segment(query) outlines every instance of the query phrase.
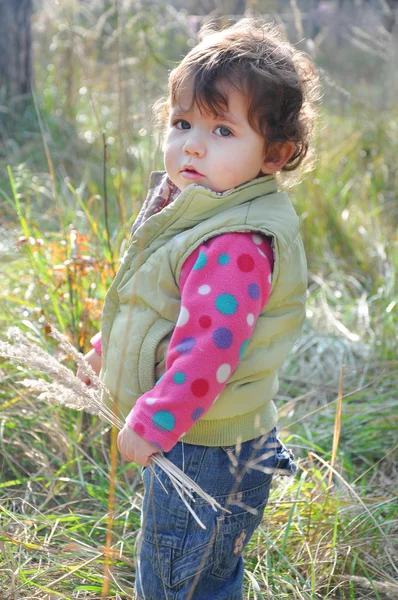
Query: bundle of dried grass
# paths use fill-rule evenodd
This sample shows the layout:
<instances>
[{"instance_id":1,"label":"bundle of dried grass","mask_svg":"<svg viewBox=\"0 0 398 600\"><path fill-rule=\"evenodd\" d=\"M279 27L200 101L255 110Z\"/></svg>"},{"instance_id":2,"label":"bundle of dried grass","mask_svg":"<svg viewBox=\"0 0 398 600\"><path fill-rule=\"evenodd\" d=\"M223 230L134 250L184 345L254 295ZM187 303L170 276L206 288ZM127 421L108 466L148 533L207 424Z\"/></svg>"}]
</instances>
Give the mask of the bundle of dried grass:
<instances>
[{"instance_id":1,"label":"bundle of dried grass","mask_svg":"<svg viewBox=\"0 0 398 600\"><path fill-rule=\"evenodd\" d=\"M72 357L82 373L88 376L92 384L89 388L73 372L55 357L33 342L16 326L8 330L8 338L11 343L0 340L0 356L14 363L20 364L34 371L39 371L45 374L50 378L50 382L44 379L24 379L20 383L26 387L39 393L38 399L57 404L79 411L84 411L100 417L107 422L121 430L124 425L123 421L111 410L104 405L101 400L101 391L105 391L111 398L110 393L85 359L66 338L52 326L51 335L58 343L59 347L68 357ZM200 526L206 529L187 501L186 496L195 502L193 492L207 501L215 511L219 509L227 511L205 492L191 479L163 455L159 453L151 457L150 467L157 478L153 465L155 464L166 473L179 496Z\"/></svg>"}]
</instances>

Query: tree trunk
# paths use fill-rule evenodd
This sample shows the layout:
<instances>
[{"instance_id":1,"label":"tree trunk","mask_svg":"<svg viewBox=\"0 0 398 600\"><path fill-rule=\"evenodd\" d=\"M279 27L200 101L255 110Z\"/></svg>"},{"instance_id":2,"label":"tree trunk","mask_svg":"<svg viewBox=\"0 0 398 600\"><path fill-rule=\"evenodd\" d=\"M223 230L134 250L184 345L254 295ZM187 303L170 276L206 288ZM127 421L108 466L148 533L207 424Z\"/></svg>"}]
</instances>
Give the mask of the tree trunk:
<instances>
[{"instance_id":1,"label":"tree trunk","mask_svg":"<svg viewBox=\"0 0 398 600\"><path fill-rule=\"evenodd\" d=\"M29 94L31 90L32 64L31 59L31 26L32 0L0 0L0 90L8 99L12 97Z\"/></svg>"}]
</instances>

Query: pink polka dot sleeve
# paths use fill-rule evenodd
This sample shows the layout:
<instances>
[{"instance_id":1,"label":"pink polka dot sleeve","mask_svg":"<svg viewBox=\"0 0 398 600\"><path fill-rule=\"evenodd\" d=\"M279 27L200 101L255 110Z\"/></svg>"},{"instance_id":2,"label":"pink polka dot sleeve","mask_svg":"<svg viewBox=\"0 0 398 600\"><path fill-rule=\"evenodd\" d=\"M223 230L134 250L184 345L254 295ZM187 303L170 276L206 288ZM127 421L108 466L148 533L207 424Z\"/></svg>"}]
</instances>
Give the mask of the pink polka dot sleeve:
<instances>
[{"instance_id":1,"label":"pink polka dot sleeve","mask_svg":"<svg viewBox=\"0 0 398 600\"><path fill-rule=\"evenodd\" d=\"M102 343L101 332L98 332L91 338L90 342L93 349L95 349L98 354L102 355Z\"/></svg>"},{"instance_id":2,"label":"pink polka dot sleeve","mask_svg":"<svg viewBox=\"0 0 398 600\"><path fill-rule=\"evenodd\" d=\"M127 418L128 425L138 434L164 451L169 451L179 440L211 407L224 388L230 376L236 368L249 343L256 320L269 298L273 264L273 251L268 239L258 233L226 233L208 240L193 252L184 263L180 279L181 308L178 320L171 339L166 358L166 372L153 389L141 396Z\"/></svg>"}]
</instances>

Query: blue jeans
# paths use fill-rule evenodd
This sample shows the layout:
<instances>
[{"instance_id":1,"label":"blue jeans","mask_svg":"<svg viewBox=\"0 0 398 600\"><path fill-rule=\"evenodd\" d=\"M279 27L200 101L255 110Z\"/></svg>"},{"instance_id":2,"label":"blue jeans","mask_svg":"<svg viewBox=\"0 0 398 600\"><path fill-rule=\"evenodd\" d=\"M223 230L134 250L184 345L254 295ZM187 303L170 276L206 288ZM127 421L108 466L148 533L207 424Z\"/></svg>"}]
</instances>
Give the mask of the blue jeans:
<instances>
[{"instance_id":1,"label":"blue jeans","mask_svg":"<svg viewBox=\"0 0 398 600\"><path fill-rule=\"evenodd\" d=\"M194 494L195 502L190 501L191 506L206 528L202 529L187 509L162 470L157 467L145 468L143 474L145 489L141 527L137 542L136 592L138 600L242 600L244 564L242 557L242 551L261 522L264 510L268 499L273 472L277 471L283 474L293 474L296 469L290 453L280 442L275 429L265 436L242 443L240 447L210 447L180 443L164 455L194 480L230 512L214 511L208 503ZM247 468L247 462L260 459L257 463L261 470Z\"/></svg>"}]
</instances>

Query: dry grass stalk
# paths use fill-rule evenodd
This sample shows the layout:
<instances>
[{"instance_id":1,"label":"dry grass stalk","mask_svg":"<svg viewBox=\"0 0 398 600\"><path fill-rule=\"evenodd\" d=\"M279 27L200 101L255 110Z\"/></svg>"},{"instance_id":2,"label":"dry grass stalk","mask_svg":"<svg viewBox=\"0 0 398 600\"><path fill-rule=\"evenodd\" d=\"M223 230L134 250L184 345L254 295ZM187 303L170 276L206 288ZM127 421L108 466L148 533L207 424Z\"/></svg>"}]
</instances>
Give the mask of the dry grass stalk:
<instances>
[{"instance_id":1,"label":"dry grass stalk","mask_svg":"<svg viewBox=\"0 0 398 600\"><path fill-rule=\"evenodd\" d=\"M83 355L69 342L65 336L52 327L51 336L55 338L59 346L67 356L71 356L83 373L89 377L93 385L89 387L85 384L67 367L35 343L29 340L19 328L13 327L8 330L8 338L11 343L0 340L0 356L14 363L20 364L34 371L39 371L47 375L53 381L49 382L44 379L24 379L20 383L26 387L39 393L38 399L57 404L79 411L84 411L99 417L119 429L124 426L124 422L102 403L101 398L102 389L111 397L110 393L88 363L84 359ZM151 457L150 469L155 464L167 474L174 488L189 511L201 527L205 528L187 501L186 496L194 502L193 492L207 501L215 511L219 509L229 512L199 487L196 483L160 453Z\"/></svg>"},{"instance_id":2,"label":"dry grass stalk","mask_svg":"<svg viewBox=\"0 0 398 600\"><path fill-rule=\"evenodd\" d=\"M353 582L359 585L366 590L375 591L379 594L383 594L388 598L394 600L398 597L398 585L393 582L384 582L373 579L370 581L364 577L357 576L351 575L335 575L334 578L342 582Z\"/></svg>"},{"instance_id":3,"label":"dry grass stalk","mask_svg":"<svg viewBox=\"0 0 398 600\"><path fill-rule=\"evenodd\" d=\"M343 391L344 369L344 352L343 354L342 363L341 367L339 389L337 401L334 429L332 452L331 460L330 464L332 468L335 465L340 437L342 421L342 411ZM332 485L333 472L330 469L328 483L329 487Z\"/></svg>"}]
</instances>

